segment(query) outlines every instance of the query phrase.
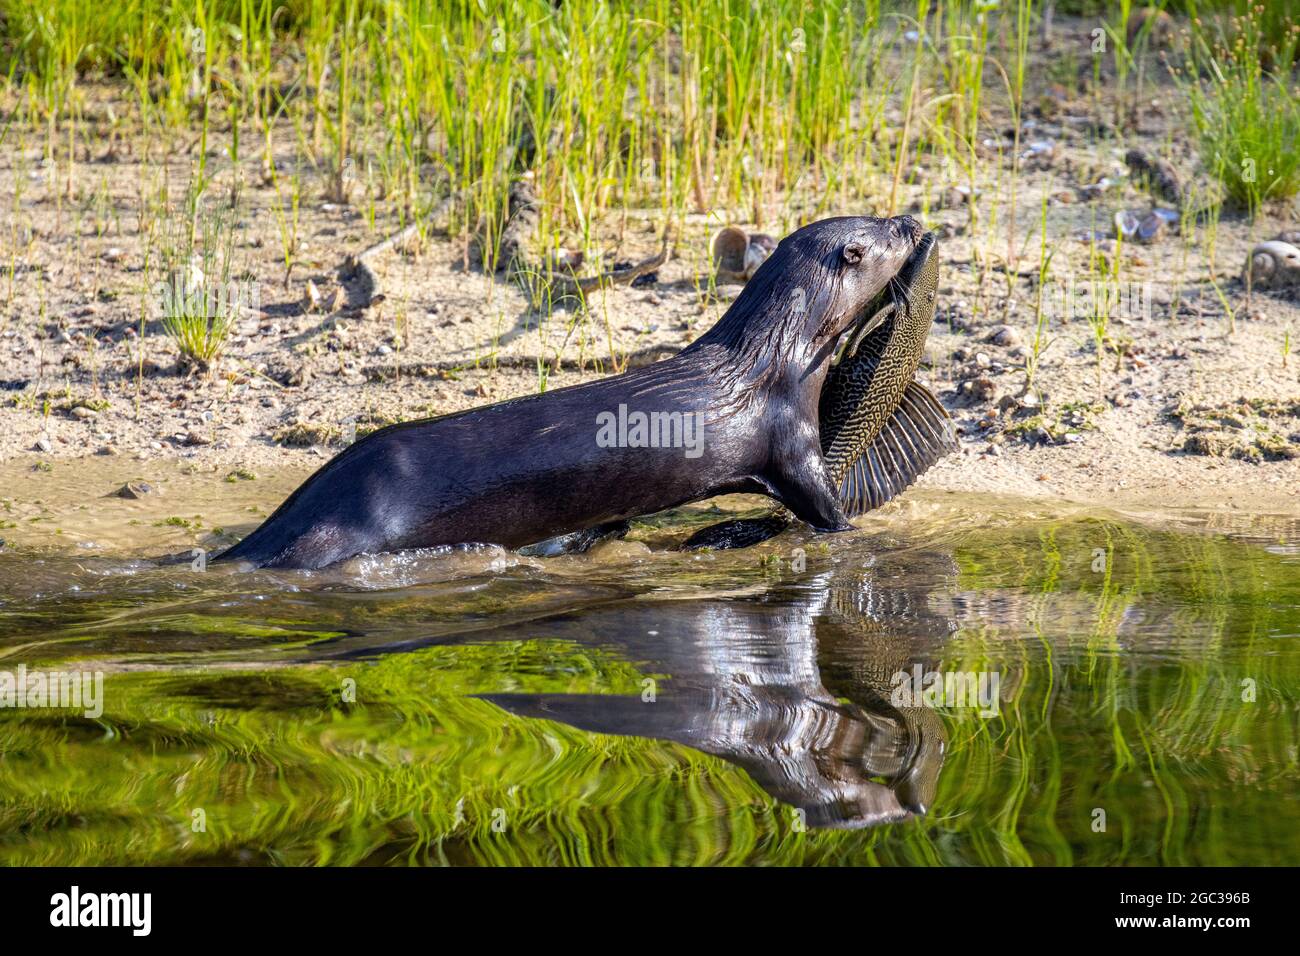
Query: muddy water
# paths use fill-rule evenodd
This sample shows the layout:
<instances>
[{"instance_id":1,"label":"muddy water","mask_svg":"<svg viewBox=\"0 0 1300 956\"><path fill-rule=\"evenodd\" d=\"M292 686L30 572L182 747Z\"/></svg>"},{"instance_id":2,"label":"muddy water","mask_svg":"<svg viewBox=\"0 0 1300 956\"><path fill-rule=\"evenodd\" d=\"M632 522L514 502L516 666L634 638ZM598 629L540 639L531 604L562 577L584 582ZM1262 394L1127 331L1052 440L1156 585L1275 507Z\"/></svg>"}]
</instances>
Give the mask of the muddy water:
<instances>
[{"instance_id":1,"label":"muddy water","mask_svg":"<svg viewBox=\"0 0 1300 956\"><path fill-rule=\"evenodd\" d=\"M326 573L246 573L197 560L161 567L150 556L210 549L251 528L303 476L299 471L227 482L226 472L186 474L179 465L77 462L40 472L10 467L0 481L0 693L7 675L103 674L97 705L0 708L0 863L782 863L943 864L1294 863L1300 860L1300 516L1188 510L1132 514L1005 499L914 493L849 534L822 540L792 533L751 552L686 556L664 549L715 514L702 507L660 517L593 555L538 561L492 548L356 560ZM157 489L137 500L103 496L135 477Z\"/></svg>"}]
</instances>

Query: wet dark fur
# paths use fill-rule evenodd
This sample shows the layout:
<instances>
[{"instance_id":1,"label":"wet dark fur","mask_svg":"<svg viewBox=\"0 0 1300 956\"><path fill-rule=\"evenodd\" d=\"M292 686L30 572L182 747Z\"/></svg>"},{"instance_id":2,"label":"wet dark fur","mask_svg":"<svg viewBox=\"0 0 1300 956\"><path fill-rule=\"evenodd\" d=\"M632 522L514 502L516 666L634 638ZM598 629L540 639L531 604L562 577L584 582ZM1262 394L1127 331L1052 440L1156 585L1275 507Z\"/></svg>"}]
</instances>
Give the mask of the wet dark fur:
<instances>
[{"instance_id":1,"label":"wet dark fur","mask_svg":"<svg viewBox=\"0 0 1300 956\"><path fill-rule=\"evenodd\" d=\"M555 536L729 492L767 493L819 531L849 528L821 458L817 402L836 342L899 269L921 236L920 226L908 216L889 220L848 217L817 222L785 238L720 321L688 348L671 359L623 375L436 418L392 426L366 437L335 457L294 492L266 522L217 560L240 559L261 566L318 568L358 554L471 542L489 542L515 548ZM597 414L617 410L621 403L632 411L704 413L703 455L688 459L681 448L604 448L597 446Z\"/></svg>"}]
</instances>

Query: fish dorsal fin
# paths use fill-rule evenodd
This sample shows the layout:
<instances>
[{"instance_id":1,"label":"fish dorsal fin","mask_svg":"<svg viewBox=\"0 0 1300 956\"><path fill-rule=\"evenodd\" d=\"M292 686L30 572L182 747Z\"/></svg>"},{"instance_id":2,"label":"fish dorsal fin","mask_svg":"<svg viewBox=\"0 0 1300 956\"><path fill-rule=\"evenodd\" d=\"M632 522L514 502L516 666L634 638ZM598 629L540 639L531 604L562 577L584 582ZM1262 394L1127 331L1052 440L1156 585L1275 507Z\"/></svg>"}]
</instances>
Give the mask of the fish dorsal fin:
<instances>
[{"instance_id":1,"label":"fish dorsal fin","mask_svg":"<svg viewBox=\"0 0 1300 956\"><path fill-rule=\"evenodd\" d=\"M932 393L914 379L906 386L900 403L887 420L876 438L850 467L840 487L840 500L847 516L854 517L879 507L903 491L940 458L956 449L957 443L953 422Z\"/></svg>"}]
</instances>

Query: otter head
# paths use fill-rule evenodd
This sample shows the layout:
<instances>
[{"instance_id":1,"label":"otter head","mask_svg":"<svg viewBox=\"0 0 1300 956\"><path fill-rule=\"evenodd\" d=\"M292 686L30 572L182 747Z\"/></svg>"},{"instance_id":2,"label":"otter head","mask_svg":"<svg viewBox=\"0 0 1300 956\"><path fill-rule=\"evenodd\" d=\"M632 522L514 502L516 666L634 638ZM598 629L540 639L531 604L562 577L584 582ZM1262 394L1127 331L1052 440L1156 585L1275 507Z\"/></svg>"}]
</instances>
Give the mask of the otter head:
<instances>
[{"instance_id":1,"label":"otter head","mask_svg":"<svg viewBox=\"0 0 1300 956\"><path fill-rule=\"evenodd\" d=\"M894 277L898 275L920 244L924 234L921 224L909 215L890 218L848 217L824 220L801 229L787 238L786 242L805 237L800 247L816 259L804 266L810 275L820 278L825 274L833 275L833 284L816 298L816 307L810 309L802 330L809 344L820 353L827 344L832 344L864 320Z\"/></svg>"},{"instance_id":2,"label":"otter head","mask_svg":"<svg viewBox=\"0 0 1300 956\"><path fill-rule=\"evenodd\" d=\"M908 215L890 218L836 217L815 222L787 235L755 273L723 318L691 348L723 345L730 351L733 363L751 381L756 377L767 380L793 369L801 380L825 370L840 338L866 320L885 288L915 252L924 234L921 224Z\"/></svg>"}]
</instances>

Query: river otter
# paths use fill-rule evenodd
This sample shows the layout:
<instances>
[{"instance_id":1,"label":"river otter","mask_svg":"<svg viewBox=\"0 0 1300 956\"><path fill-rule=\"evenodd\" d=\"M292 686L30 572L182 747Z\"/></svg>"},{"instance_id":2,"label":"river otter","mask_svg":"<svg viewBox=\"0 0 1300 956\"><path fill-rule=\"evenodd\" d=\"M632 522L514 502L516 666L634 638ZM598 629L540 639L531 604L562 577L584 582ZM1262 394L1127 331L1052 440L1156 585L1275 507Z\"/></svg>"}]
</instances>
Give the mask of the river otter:
<instances>
[{"instance_id":1,"label":"river otter","mask_svg":"<svg viewBox=\"0 0 1300 956\"><path fill-rule=\"evenodd\" d=\"M817 418L823 383L841 337L856 332L873 302L922 242L923 230L915 218L839 217L812 223L785 238L716 325L675 357L618 376L444 416L385 427L347 448L308 479L260 527L216 559L245 561L261 567L319 568L361 554L479 541L516 548L560 534L655 512L723 493L766 493L819 532L839 532L850 528L822 455Z\"/></svg>"},{"instance_id":2,"label":"river otter","mask_svg":"<svg viewBox=\"0 0 1300 956\"><path fill-rule=\"evenodd\" d=\"M940 458L958 447L951 418L930 391L914 379L935 312L938 286L937 243L933 233L927 233L897 276L888 283L868 318L847 340L827 377L818 409L821 446L830 479L837 485L842 506L849 517L857 517L895 497ZM685 550L749 547L784 531L794 519L782 509L766 517L728 521L702 529L683 544Z\"/></svg>"}]
</instances>

